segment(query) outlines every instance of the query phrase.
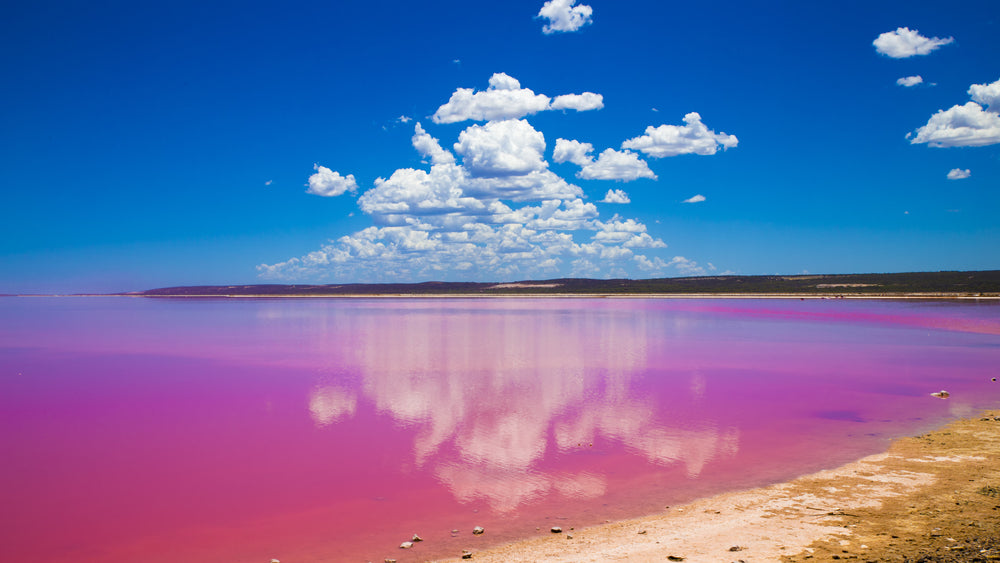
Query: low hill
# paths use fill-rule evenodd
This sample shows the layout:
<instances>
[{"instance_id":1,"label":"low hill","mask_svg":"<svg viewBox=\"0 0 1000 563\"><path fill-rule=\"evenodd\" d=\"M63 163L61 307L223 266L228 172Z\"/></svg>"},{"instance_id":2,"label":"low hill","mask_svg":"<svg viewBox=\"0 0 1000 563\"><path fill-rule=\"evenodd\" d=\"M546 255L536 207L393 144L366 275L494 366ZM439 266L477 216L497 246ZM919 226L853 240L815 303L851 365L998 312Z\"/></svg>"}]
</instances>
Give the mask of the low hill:
<instances>
[{"instance_id":1,"label":"low hill","mask_svg":"<svg viewBox=\"0 0 1000 563\"><path fill-rule=\"evenodd\" d=\"M128 294L153 297L188 296L335 296L358 295L505 295L588 294L603 295L626 294L727 294L748 295L771 294L812 295L882 295L887 296L913 294L940 295L1000 295L1000 269L992 271L809 275L773 276L710 276L635 280L627 279L602 280L573 278L497 283L467 282L430 282L405 284L251 285L169 287Z\"/></svg>"}]
</instances>

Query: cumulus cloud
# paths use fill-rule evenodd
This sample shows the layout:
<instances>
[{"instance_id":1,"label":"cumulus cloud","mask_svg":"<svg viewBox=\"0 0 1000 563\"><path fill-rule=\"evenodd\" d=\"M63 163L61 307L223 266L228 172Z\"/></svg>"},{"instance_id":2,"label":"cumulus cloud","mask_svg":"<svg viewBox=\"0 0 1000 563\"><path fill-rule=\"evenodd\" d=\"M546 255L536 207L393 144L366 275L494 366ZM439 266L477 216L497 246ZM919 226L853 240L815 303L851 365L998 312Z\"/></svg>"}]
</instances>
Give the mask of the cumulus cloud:
<instances>
[{"instance_id":1,"label":"cumulus cloud","mask_svg":"<svg viewBox=\"0 0 1000 563\"><path fill-rule=\"evenodd\" d=\"M327 197L339 196L348 191L355 192L358 188L355 178L352 173L343 178L338 172L317 164L313 167L317 172L309 177L307 193Z\"/></svg>"},{"instance_id":2,"label":"cumulus cloud","mask_svg":"<svg viewBox=\"0 0 1000 563\"><path fill-rule=\"evenodd\" d=\"M487 123L468 125L448 149L420 123L415 123L411 144L427 165L423 168L400 168L377 180L357 199L359 208L372 219L372 226L331 240L316 250L276 263L257 266L261 278L277 280L411 281L417 279L517 279L562 274L624 277L637 270L658 274L670 269L697 268L654 255L667 244L652 235L641 222L616 216L603 221L595 204L588 201L583 190L550 170L545 158L546 137L522 118L508 118L510 111L487 112L488 104L475 100L476 110L439 111L440 115L476 114ZM573 162L580 166L578 178L630 180L655 177L646 163L632 150L606 149L595 157L593 144L559 138L552 156L556 162ZM344 177L318 164L310 185L323 194L357 189L353 176ZM604 104L598 95L581 94L557 98L557 102L544 101L548 109L594 109ZM685 127L693 136L712 136L712 149L701 147L690 151L716 151L716 144L729 141L728 136L708 131L695 113ZM511 76L497 73L490 79L490 91L534 95ZM622 190L607 190L603 203L629 203L629 196ZM317 417L329 417L329 394L317 398ZM461 120L441 117L440 123Z\"/></svg>"},{"instance_id":3,"label":"cumulus cloud","mask_svg":"<svg viewBox=\"0 0 1000 563\"><path fill-rule=\"evenodd\" d=\"M536 17L548 19L549 23L543 26L543 33L548 34L559 32L573 32L592 22L591 18L593 11L591 6L582 4L575 6L577 0L547 0Z\"/></svg>"},{"instance_id":4,"label":"cumulus cloud","mask_svg":"<svg viewBox=\"0 0 1000 563\"><path fill-rule=\"evenodd\" d=\"M685 200L684 199L684 203L697 203L706 201L706 197L702 195L698 194L696 195L691 197Z\"/></svg>"},{"instance_id":5,"label":"cumulus cloud","mask_svg":"<svg viewBox=\"0 0 1000 563\"><path fill-rule=\"evenodd\" d=\"M516 175L496 177L468 177L462 188L467 195L485 199L501 199L515 201L535 201L549 199L571 199L583 197L583 192L581 188L566 181L557 175L547 170L541 170L522 175Z\"/></svg>"},{"instance_id":6,"label":"cumulus cloud","mask_svg":"<svg viewBox=\"0 0 1000 563\"><path fill-rule=\"evenodd\" d=\"M974 84L970 86L968 92L973 101L977 102L986 106L988 110L995 113L1000 111L1000 78L996 81L989 84Z\"/></svg>"},{"instance_id":7,"label":"cumulus cloud","mask_svg":"<svg viewBox=\"0 0 1000 563\"><path fill-rule=\"evenodd\" d=\"M453 164L441 164L432 166L430 172L408 168L396 170L388 179L378 178L375 182L375 187L361 195L358 201L359 207L366 213L374 216L379 223L394 225L408 224L408 219L415 217L455 214L466 216L473 215L483 215L488 213L487 205L478 199L466 196L461 188L466 178L463 169Z\"/></svg>"},{"instance_id":8,"label":"cumulus cloud","mask_svg":"<svg viewBox=\"0 0 1000 563\"><path fill-rule=\"evenodd\" d=\"M629 204L631 201L626 192L620 189L609 189L606 194L602 202L607 203Z\"/></svg>"},{"instance_id":9,"label":"cumulus cloud","mask_svg":"<svg viewBox=\"0 0 1000 563\"><path fill-rule=\"evenodd\" d=\"M651 170L646 162L638 158L637 154L631 151L618 151L614 149L608 148L599 155L597 160L583 167L577 176L583 179L618 180L623 181L632 181L640 178L657 179L657 177Z\"/></svg>"},{"instance_id":10,"label":"cumulus cloud","mask_svg":"<svg viewBox=\"0 0 1000 563\"><path fill-rule=\"evenodd\" d=\"M974 99L964 105L956 105L947 110L940 110L932 116L925 125L917 129L915 133L907 135L913 145L925 143L933 147L983 146L1000 143L1000 115L998 115L1000 94L1000 80L990 84L973 84L967 93ZM988 105L985 110L981 103Z\"/></svg>"},{"instance_id":11,"label":"cumulus cloud","mask_svg":"<svg viewBox=\"0 0 1000 563\"><path fill-rule=\"evenodd\" d=\"M551 103L550 110L572 109L578 111L585 111L602 109L604 107L602 95L589 92L585 92L582 94L569 94L556 96Z\"/></svg>"},{"instance_id":12,"label":"cumulus cloud","mask_svg":"<svg viewBox=\"0 0 1000 563\"><path fill-rule=\"evenodd\" d=\"M559 138L556 143L553 155L554 162L571 162L581 167L580 171L576 174L578 178L589 179L631 181L641 178L657 179L656 175L649 168L647 163L639 158L636 153L629 151L619 151L609 148L602 152L595 161L590 154L593 150L593 146L589 143Z\"/></svg>"},{"instance_id":13,"label":"cumulus cloud","mask_svg":"<svg viewBox=\"0 0 1000 563\"><path fill-rule=\"evenodd\" d=\"M947 179L952 180L965 179L971 176L971 169L960 169L956 168L949 171L947 175Z\"/></svg>"},{"instance_id":14,"label":"cumulus cloud","mask_svg":"<svg viewBox=\"0 0 1000 563\"><path fill-rule=\"evenodd\" d=\"M544 160L545 142L543 134L535 129L525 120L488 121L485 125L473 125L462 131L454 148L457 153L462 156L464 166L474 176L496 177L501 176L522 175L545 169L548 165Z\"/></svg>"},{"instance_id":15,"label":"cumulus cloud","mask_svg":"<svg viewBox=\"0 0 1000 563\"><path fill-rule=\"evenodd\" d=\"M706 269L698 264L696 261L690 260L682 256L676 256L666 263L666 266L676 268L678 272L684 275L689 275L693 276L706 274Z\"/></svg>"},{"instance_id":16,"label":"cumulus cloud","mask_svg":"<svg viewBox=\"0 0 1000 563\"><path fill-rule=\"evenodd\" d=\"M502 119L515 119L549 109L550 97L539 94L535 94L532 90L520 87L519 81L504 73L496 73L489 79L489 88L485 91L476 92L470 88L457 88L447 103L439 107L431 119L436 123L451 123L469 120L484 121Z\"/></svg>"},{"instance_id":17,"label":"cumulus cloud","mask_svg":"<svg viewBox=\"0 0 1000 563\"><path fill-rule=\"evenodd\" d=\"M877 52L892 58L906 58L918 55L926 55L945 45L952 43L954 39L950 37L942 39L937 37L929 38L923 36L916 30L911 30L906 27L901 27L893 31L880 34L873 42Z\"/></svg>"},{"instance_id":18,"label":"cumulus cloud","mask_svg":"<svg viewBox=\"0 0 1000 563\"><path fill-rule=\"evenodd\" d=\"M682 126L665 124L658 127L648 126L644 135L627 140L622 143L622 148L639 150L649 156L656 158L675 156L683 154L714 155L721 145L723 150L737 146L738 140L736 136L723 133L716 133L701 122L701 116L694 111L685 115L684 120L686 124Z\"/></svg>"},{"instance_id":19,"label":"cumulus cloud","mask_svg":"<svg viewBox=\"0 0 1000 563\"><path fill-rule=\"evenodd\" d=\"M584 143L574 140L558 138L553 153L553 160L558 163L567 162L571 162L582 167L592 162L592 158L589 153L593 152L593 145L589 143Z\"/></svg>"},{"instance_id":20,"label":"cumulus cloud","mask_svg":"<svg viewBox=\"0 0 1000 563\"><path fill-rule=\"evenodd\" d=\"M896 84L905 87L912 87L923 82L923 78L918 75L911 76L903 77L897 79Z\"/></svg>"},{"instance_id":21,"label":"cumulus cloud","mask_svg":"<svg viewBox=\"0 0 1000 563\"><path fill-rule=\"evenodd\" d=\"M428 158L432 164L455 164L455 156L442 148L438 140L429 135L418 122L415 126L415 131L411 141L414 147L423 157Z\"/></svg>"},{"instance_id":22,"label":"cumulus cloud","mask_svg":"<svg viewBox=\"0 0 1000 563\"><path fill-rule=\"evenodd\" d=\"M553 100L544 94L536 94L532 89L522 88L518 80L504 73L496 73L490 78L488 90L476 92L473 88L458 88L452 95L448 102L438 108L431 119L436 123L453 123L467 120L482 121L517 119L543 111L572 109L578 111L596 110L603 108L603 96L592 92L560 95Z\"/></svg>"}]
</instances>

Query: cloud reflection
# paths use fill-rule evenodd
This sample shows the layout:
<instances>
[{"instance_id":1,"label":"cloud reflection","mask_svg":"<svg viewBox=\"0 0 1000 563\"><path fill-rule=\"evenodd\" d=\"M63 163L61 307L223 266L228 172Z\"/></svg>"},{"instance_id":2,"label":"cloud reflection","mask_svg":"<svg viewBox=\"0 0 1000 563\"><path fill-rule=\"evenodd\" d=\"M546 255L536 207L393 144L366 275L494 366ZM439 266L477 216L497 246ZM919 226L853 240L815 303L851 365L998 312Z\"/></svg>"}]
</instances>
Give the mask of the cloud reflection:
<instances>
[{"instance_id":1,"label":"cloud reflection","mask_svg":"<svg viewBox=\"0 0 1000 563\"><path fill-rule=\"evenodd\" d=\"M330 386L314 388L309 397L309 409L311 417L318 427L327 426L345 417L349 418L354 416L357 400L355 394Z\"/></svg>"},{"instance_id":2,"label":"cloud reflection","mask_svg":"<svg viewBox=\"0 0 1000 563\"><path fill-rule=\"evenodd\" d=\"M554 493L573 498L596 498L606 493L606 477L590 473L571 474L544 470L543 461L557 455L570 455L581 446L601 439L615 441L659 466L682 464L688 476L697 477L707 463L718 456L735 454L740 440L736 429L720 429L708 421L686 421L683 429L664 424L668 406L638 395L634 384L647 370L650 337L646 315L642 310L600 309L564 314L550 311L473 309L445 311L419 308L353 316L351 330L355 343L346 362L362 374L363 394L374 403L376 410L418 430L413 449L416 464L430 471L462 502L485 500L495 510L504 512ZM309 404L314 420L327 424L354 410L353 395L328 387L315 390ZM705 377L694 373L682 396L689 405L705 394Z\"/></svg>"}]
</instances>

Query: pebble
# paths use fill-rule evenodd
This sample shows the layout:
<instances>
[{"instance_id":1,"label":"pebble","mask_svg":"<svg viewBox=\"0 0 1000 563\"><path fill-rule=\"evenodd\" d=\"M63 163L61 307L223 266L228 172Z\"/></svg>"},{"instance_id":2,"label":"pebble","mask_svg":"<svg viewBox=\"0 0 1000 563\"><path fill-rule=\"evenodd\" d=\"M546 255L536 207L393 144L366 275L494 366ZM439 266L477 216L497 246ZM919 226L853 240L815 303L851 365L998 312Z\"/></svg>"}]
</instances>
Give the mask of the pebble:
<instances>
[{"instance_id":1,"label":"pebble","mask_svg":"<svg viewBox=\"0 0 1000 563\"><path fill-rule=\"evenodd\" d=\"M730 553L731 552L738 552L743 550L747 548L740 546L733 546L729 548Z\"/></svg>"},{"instance_id":2,"label":"pebble","mask_svg":"<svg viewBox=\"0 0 1000 563\"><path fill-rule=\"evenodd\" d=\"M556 526L551 528L551 533L562 533L562 531L563 531L561 527Z\"/></svg>"},{"instance_id":3,"label":"pebble","mask_svg":"<svg viewBox=\"0 0 1000 563\"><path fill-rule=\"evenodd\" d=\"M472 552L467 550L463 550L462 555L462 559L471 559L472 557Z\"/></svg>"},{"instance_id":4,"label":"pebble","mask_svg":"<svg viewBox=\"0 0 1000 563\"><path fill-rule=\"evenodd\" d=\"M386 558L385 560L384 558L384 563L397 563L397 561L396 559Z\"/></svg>"},{"instance_id":5,"label":"pebble","mask_svg":"<svg viewBox=\"0 0 1000 563\"><path fill-rule=\"evenodd\" d=\"M414 534L411 540L413 542L420 542L424 540L419 536L420 535Z\"/></svg>"},{"instance_id":6,"label":"pebble","mask_svg":"<svg viewBox=\"0 0 1000 563\"><path fill-rule=\"evenodd\" d=\"M571 534L567 534L566 537L566 539L573 539L573 535Z\"/></svg>"},{"instance_id":7,"label":"pebble","mask_svg":"<svg viewBox=\"0 0 1000 563\"><path fill-rule=\"evenodd\" d=\"M399 547L402 549L408 549L413 547L413 542L408 541L406 542L401 543Z\"/></svg>"},{"instance_id":8,"label":"pebble","mask_svg":"<svg viewBox=\"0 0 1000 563\"><path fill-rule=\"evenodd\" d=\"M480 535L484 533L484 528L479 526L475 526L477 527L474 527L472 533L475 535Z\"/></svg>"}]
</instances>

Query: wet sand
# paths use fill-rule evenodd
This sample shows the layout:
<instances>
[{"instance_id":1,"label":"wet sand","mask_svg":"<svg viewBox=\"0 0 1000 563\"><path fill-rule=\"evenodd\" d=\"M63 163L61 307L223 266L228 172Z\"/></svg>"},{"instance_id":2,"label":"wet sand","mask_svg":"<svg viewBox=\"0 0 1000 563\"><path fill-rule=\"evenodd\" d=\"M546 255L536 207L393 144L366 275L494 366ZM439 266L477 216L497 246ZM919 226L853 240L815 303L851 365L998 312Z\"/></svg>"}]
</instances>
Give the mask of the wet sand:
<instances>
[{"instance_id":1,"label":"wet sand","mask_svg":"<svg viewBox=\"0 0 1000 563\"><path fill-rule=\"evenodd\" d=\"M1000 409L969 419L958 420L933 433L896 440L888 451L835 469L804 476L790 482L752 490L725 494L666 509L660 514L576 530L568 519L559 534L540 528L537 538L484 550L471 549L473 562L591 562L614 561L760 562L769 561L802 562L845 560L870 561L1000 561ZM446 562L463 561L458 556Z\"/></svg>"}]
</instances>

